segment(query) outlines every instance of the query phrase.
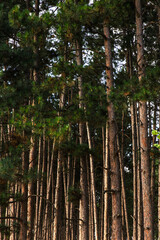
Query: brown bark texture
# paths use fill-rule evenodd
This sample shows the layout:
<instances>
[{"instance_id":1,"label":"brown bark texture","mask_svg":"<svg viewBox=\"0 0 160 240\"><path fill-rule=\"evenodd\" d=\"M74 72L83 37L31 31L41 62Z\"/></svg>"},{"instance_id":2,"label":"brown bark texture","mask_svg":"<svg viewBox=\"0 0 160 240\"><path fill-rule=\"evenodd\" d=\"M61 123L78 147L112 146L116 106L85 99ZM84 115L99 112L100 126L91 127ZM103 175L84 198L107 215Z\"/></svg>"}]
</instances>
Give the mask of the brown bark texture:
<instances>
[{"instance_id":1,"label":"brown bark texture","mask_svg":"<svg viewBox=\"0 0 160 240\"><path fill-rule=\"evenodd\" d=\"M86 159L84 157L80 156L80 181L81 197L79 205L79 240L87 240L89 236L88 225L88 204L87 181L86 163ZM82 64L82 49L81 45L79 41L76 41L76 61L78 66L81 66ZM78 81L79 101L79 109L83 109L83 104L82 99L83 99L82 80L82 76L80 76L78 77ZM84 125L81 121L79 124L79 141L80 145L82 145L84 141Z\"/></svg>"},{"instance_id":2,"label":"brown bark texture","mask_svg":"<svg viewBox=\"0 0 160 240\"><path fill-rule=\"evenodd\" d=\"M122 239L121 238L121 229L122 225L121 218L121 207L120 186L120 172L119 168L118 157L116 152L117 148L116 143L116 135L117 133L116 128L115 115L113 103L111 102L109 98L113 85L113 75L112 64L111 47L110 38L109 25L108 21L104 21L104 29L103 27L105 39L104 40L105 52L106 64L106 68L107 82L106 80L107 88L107 92L108 106L107 108L108 112L109 134L109 152L111 171L111 180L112 202L112 240Z\"/></svg>"},{"instance_id":3,"label":"brown bark texture","mask_svg":"<svg viewBox=\"0 0 160 240\"><path fill-rule=\"evenodd\" d=\"M148 146L147 117L147 109L146 102L144 101L140 101L139 103L140 117L140 137L141 159L141 165L142 187L142 191L143 207L144 233L144 240L152 240L153 238L153 233L152 220L153 218L152 213L151 196L150 175L150 170L149 157ZM137 56L138 72L138 76L140 83L144 75L144 70L145 72L144 65L144 51L143 40L142 21L141 4L140 0L136 0L135 2L136 20L136 29L137 51Z\"/></svg>"}]
</instances>

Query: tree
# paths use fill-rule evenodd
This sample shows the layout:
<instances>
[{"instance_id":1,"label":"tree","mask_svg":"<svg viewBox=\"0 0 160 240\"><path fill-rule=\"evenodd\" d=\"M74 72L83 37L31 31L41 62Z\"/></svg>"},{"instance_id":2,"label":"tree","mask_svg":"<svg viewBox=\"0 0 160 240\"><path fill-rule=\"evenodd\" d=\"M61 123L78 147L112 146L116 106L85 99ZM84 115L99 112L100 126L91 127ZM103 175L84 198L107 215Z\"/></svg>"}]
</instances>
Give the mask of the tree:
<instances>
[{"instance_id":1,"label":"tree","mask_svg":"<svg viewBox=\"0 0 160 240\"><path fill-rule=\"evenodd\" d=\"M118 157L116 153L117 146L116 145L116 125L115 114L113 104L110 99L109 100L111 90L113 86L113 76L112 63L111 48L110 37L109 28L109 24L108 20L105 20L104 23L105 48L106 66L106 72L107 78L106 85L107 83L107 88L108 108L107 106L108 113L109 143L109 151L111 170L111 181L112 203L112 239L121 239L121 207L120 188L120 174L119 170Z\"/></svg>"},{"instance_id":2,"label":"tree","mask_svg":"<svg viewBox=\"0 0 160 240\"><path fill-rule=\"evenodd\" d=\"M142 182L142 186L143 208L144 230L144 239L153 239L153 228L152 221L153 216L152 213L151 198L150 177L150 172L148 143L147 122L147 109L146 102L142 101L141 100L139 104L140 116L140 136L141 158L141 166ZM138 0L135 2L136 18L136 29L137 51L137 56L138 72L138 76L140 83L144 75L144 71L145 66L144 59L143 42L142 21L141 6L141 2Z\"/></svg>"}]
</instances>

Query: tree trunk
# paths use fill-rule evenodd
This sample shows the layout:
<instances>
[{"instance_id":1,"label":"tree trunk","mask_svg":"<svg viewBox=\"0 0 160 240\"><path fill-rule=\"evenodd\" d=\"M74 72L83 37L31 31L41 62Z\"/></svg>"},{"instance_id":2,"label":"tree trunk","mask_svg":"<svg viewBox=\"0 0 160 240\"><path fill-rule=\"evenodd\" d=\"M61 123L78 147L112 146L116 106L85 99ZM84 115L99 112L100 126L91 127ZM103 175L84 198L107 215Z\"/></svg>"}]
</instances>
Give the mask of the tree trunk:
<instances>
[{"instance_id":1,"label":"tree trunk","mask_svg":"<svg viewBox=\"0 0 160 240\"><path fill-rule=\"evenodd\" d=\"M127 209L126 196L124 181L124 166L121 154L119 141L118 136L117 134L117 145L119 158L120 166L121 181L122 195L123 203L124 211L124 215L126 223L126 230L127 236L127 240L130 240L129 228L128 217Z\"/></svg>"},{"instance_id":2,"label":"tree trunk","mask_svg":"<svg viewBox=\"0 0 160 240\"><path fill-rule=\"evenodd\" d=\"M141 101L139 102L140 118L140 135L141 157L141 164L142 186L142 190L143 208L144 230L144 240L152 240L153 238L153 231L152 220L153 218L152 213L151 196L150 175L149 153L148 150L148 142L147 121L147 108L146 103L145 101ZM144 61L143 42L142 21L141 7L141 3L140 0L136 0L135 2L136 16L136 28L137 50L137 54L138 74L139 82L141 82L142 78L143 76L144 78Z\"/></svg>"},{"instance_id":3,"label":"tree trunk","mask_svg":"<svg viewBox=\"0 0 160 240\"><path fill-rule=\"evenodd\" d=\"M160 240L160 159L159 157L158 172L158 240ZM159 31L158 36L159 46L160 48L160 7L158 4L157 8L158 18L158 23ZM160 113L159 115L159 130L160 128ZM160 59L159 61L159 66L160 64ZM160 111L160 107L159 105L159 109ZM159 143L160 145L160 141L159 139Z\"/></svg>"},{"instance_id":4,"label":"tree trunk","mask_svg":"<svg viewBox=\"0 0 160 240\"><path fill-rule=\"evenodd\" d=\"M130 109L131 113L131 117L132 135L132 147L133 165L133 240L137 240L137 153L137 146L136 129L135 112L135 104L131 99Z\"/></svg>"},{"instance_id":5,"label":"tree trunk","mask_svg":"<svg viewBox=\"0 0 160 240\"><path fill-rule=\"evenodd\" d=\"M39 175L40 173L41 157L41 137L39 137L39 143L38 147L39 145L38 156L38 160L37 175L38 175L37 178L37 182L36 197L36 201L35 212L34 227L34 240L37 240L38 223L38 214L39 202L40 186L40 179Z\"/></svg>"},{"instance_id":6,"label":"tree trunk","mask_svg":"<svg viewBox=\"0 0 160 240\"><path fill-rule=\"evenodd\" d=\"M60 202L61 182L62 164L63 160L62 159L62 151L60 150L58 150L57 168L56 186L55 190L55 194L54 213L54 221L53 236L53 240L58 240L59 232L59 226L60 212L59 214L60 208ZM59 107L61 109L63 109L64 105L65 87L64 85L62 91L60 98Z\"/></svg>"},{"instance_id":7,"label":"tree trunk","mask_svg":"<svg viewBox=\"0 0 160 240\"><path fill-rule=\"evenodd\" d=\"M109 134L109 151L111 170L111 180L112 202L112 240L122 239L121 238L121 230L122 226L121 219L121 206L120 185L120 175L118 159L116 149L117 149L116 142L116 135L117 133L116 128L115 115L113 103L111 102L109 98L111 90L113 86L113 78L112 61L111 50L110 35L108 21L106 21L108 20L104 21L104 29L103 27L105 37L104 42L105 50L106 64L107 86L107 94L108 104L107 108L108 112Z\"/></svg>"},{"instance_id":8,"label":"tree trunk","mask_svg":"<svg viewBox=\"0 0 160 240\"><path fill-rule=\"evenodd\" d=\"M54 223L53 236L53 240L58 240L58 236L59 220L58 222L59 218L59 207L60 193L61 179L62 163L62 154L59 150L58 152L57 167L57 176L56 181L55 196L54 213Z\"/></svg>"},{"instance_id":9,"label":"tree trunk","mask_svg":"<svg viewBox=\"0 0 160 240\"><path fill-rule=\"evenodd\" d=\"M151 196L152 208L153 216L155 215L153 214L156 214L154 210L155 208L155 162L156 160L154 154L155 153L151 154L152 153L150 150L151 162ZM154 110L153 123L153 129L156 129L157 123L156 125L157 121L156 120L157 116L156 118L157 110L157 105L155 102L154 106ZM154 134L153 139L153 147L156 142L156 137ZM153 236L154 236L154 225L155 221L153 217ZM152 130L150 125L150 133L151 131L150 139L152 139ZM149 117L150 117L153 115L150 113ZM150 142L150 149L151 147L151 140Z\"/></svg>"},{"instance_id":10,"label":"tree trunk","mask_svg":"<svg viewBox=\"0 0 160 240\"><path fill-rule=\"evenodd\" d=\"M76 230L75 232L76 226L74 213L74 209L73 202L71 202L70 213L70 217L72 221L71 236L70 240L72 240L76 239L76 233L75 235ZM75 175L76 161L76 157L74 157L73 160L73 166L72 164L73 168L73 171L71 183L71 184L74 189L75 183Z\"/></svg>"},{"instance_id":11,"label":"tree trunk","mask_svg":"<svg viewBox=\"0 0 160 240\"><path fill-rule=\"evenodd\" d=\"M160 240L160 159L159 157L158 170L158 240ZM159 130L160 128L160 112L159 114ZM159 140L159 145L160 143L160 138ZM160 107L159 105L159 109L160 111Z\"/></svg>"},{"instance_id":12,"label":"tree trunk","mask_svg":"<svg viewBox=\"0 0 160 240\"><path fill-rule=\"evenodd\" d=\"M89 154L90 166L90 171L91 187L91 193L93 197L93 207L94 223L94 230L95 240L98 240L99 239L98 234L98 225L97 212L96 195L95 184L94 167L93 162L93 158L91 154ZM91 140L89 126L88 122L86 120L86 127L87 131L88 143L90 151L92 149L91 144Z\"/></svg>"},{"instance_id":13,"label":"tree trunk","mask_svg":"<svg viewBox=\"0 0 160 240\"><path fill-rule=\"evenodd\" d=\"M141 167L140 150L140 135L139 122L140 122L138 113L139 111L139 106L137 109L137 104L135 104L135 119L136 123L137 141L137 230L138 240L142 240L143 238L142 234L143 226L143 214L142 195L142 190L141 173Z\"/></svg>"},{"instance_id":14,"label":"tree trunk","mask_svg":"<svg viewBox=\"0 0 160 240\"><path fill-rule=\"evenodd\" d=\"M28 230L27 236L27 240L32 240L33 238L33 227L34 223L33 218L33 191L34 193L32 178L30 181L29 179L28 186L28 201L27 214ZM29 156L29 166L28 170L31 171L33 171L35 163L35 141L32 135L31 137L31 141L30 139L31 143L29 144L31 144Z\"/></svg>"},{"instance_id":15,"label":"tree trunk","mask_svg":"<svg viewBox=\"0 0 160 240\"><path fill-rule=\"evenodd\" d=\"M104 186L104 225L103 240L108 240L109 232L109 200L109 152L108 145L109 141L108 132L109 131L108 126L108 121L106 124L106 133L104 134L105 136L105 153L103 166L103 170Z\"/></svg>"},{"instance_id":16,"label":"tree trunk","mask_svg":"<svg viewBox=\"0 0 160 240\"><path fill-rule=\"evenodd\" d=\"M28 205L27 218L28 226L27 240L32 240L34 236L33 234L34 224L34 214L33 201L34 185L32 179L28 184ZM32 128L32 135L30 140L30 144L29 161L29 166L28 170L31 171L34 169L35 161L35 151L36 149L35 138L33 135L34 132ZM38 82L38 73L37 69L38 63L37 51L37 47L34 47L34 52L36 56L36 58L34 63L33 74L33 80L34 82ZM36 16L39 16L39 0L35 0L35 10ZM37 41L37 36L35 33L34 38L34 43L38 42ZM35 104L34 98L32 101L32 106L36 105ZM33 119L31 119L32 125L34 124ZM29 2L29 0L27 3L28 6Z\"/></svg>"},{"instance_id":17,"label":"tree trunk","mask_svg":"<svg viewBox=\"0 0 160 240\"><path fill-rule=\"evenodd\" d=\"M80 183L81 197L79 205L79 240L88 240L89 235L88 228L88 201L87 182L86 162L86 158L80 156ZM80 44L77 40L76 42L76 61L78 66L81 66L82 64L82 49ZM79 100L79 109L83 109L82 98L83 98L82 87L82 76L79 76L78 78L78 82ZM84 141L84 125L81 121L79 124L79 141L80 145L82 145Z\"/></svg>"},{"instance_id":18,"label":"tree trunk","mask_svg":"<svg viewBox=\"0 0 160 240\"><path fill-rule=\"evenodd\" d=\"M49 199L51 187L52 174L53 170L53 166L54 158L53 158L55 146L55 139L53 140L52 153L51 158L51 162L49 165L49 157L48 160L48 170L47 179L46 194L46 201L44 215L43 233L43 239L46 239L46 233L48 230L47 225L48 211L49 203Z\"/></svg>"},{"instance_id":19,"label":"tree trunk","mask_svg":"<svg viewBox=\"0 0 160 240\"><path fill-rule=\"evenodd\" d=\"M22 220L20 226L19 240L26 240L27 238L27 184L23 181L21 185L21 192L22 196L21 207L21 218ZM22 166L23 176L24 176L26 169L27 171L28 165L28 164L25 158L25 153L23 149L22 156Z\"/></svg>"},{"instance_id":20,"label":"tree trunk","mask_svg":"<svg viewBox=\"0 0 160 240\"><path fill-rule=\"evenodd\" d=\"M136 113L135 115L136 107L136 103L132 100L130 100L130 107L131 119L132 137L132 149L133 167L133 240L137 240L138 235L137 222L137 140L136 121ZM127 72L129 76L129 78L132 78L133 72L132 53L130 41L128 41L127 58L126 56L127 68Z\"/></svg>"}]
</instances>

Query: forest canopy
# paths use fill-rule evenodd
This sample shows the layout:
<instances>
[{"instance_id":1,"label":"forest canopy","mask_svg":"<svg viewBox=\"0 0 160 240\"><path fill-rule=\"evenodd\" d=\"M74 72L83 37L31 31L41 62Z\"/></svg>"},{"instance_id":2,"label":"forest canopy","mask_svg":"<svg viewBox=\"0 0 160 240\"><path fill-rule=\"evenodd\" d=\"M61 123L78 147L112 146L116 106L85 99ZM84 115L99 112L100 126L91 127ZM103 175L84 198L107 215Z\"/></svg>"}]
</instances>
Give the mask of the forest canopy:
<instances>
[{"instance_id":1,"label":"forest canopy","mask_svg":"<svg viewBox=\"0 0 160 240\"><path fill-rule=\"evenodd\" d=\"M160 238L160 167L159 162L160 156L159 149L160 139L159 135L160 121L160 4L158 0L101 0L97 1L73 0L60 1L42 0L8 0L0 2L0 137L0 240L107 240L152 240Z\"/></svg>"}]
</instances>

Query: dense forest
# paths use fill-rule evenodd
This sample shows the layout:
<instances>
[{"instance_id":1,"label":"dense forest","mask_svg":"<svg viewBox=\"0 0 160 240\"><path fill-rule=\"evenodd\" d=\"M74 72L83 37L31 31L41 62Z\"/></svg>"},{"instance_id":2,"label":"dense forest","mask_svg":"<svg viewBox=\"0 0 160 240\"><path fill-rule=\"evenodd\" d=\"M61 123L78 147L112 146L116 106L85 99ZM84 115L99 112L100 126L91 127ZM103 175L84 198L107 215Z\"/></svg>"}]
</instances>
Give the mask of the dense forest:
<instances>
[{"instance_id":1,"label":"dense forest","mask_svg":"<svg viewBox=\"0 0 160 240\"><path fill-rule=\"evenodd\" d=\"M0 240L132 240L156 240L160 239L160 122L160 0L97 0L91 2L84 0L0 0L0 157Z\"/></svg>"}]
</instances>

